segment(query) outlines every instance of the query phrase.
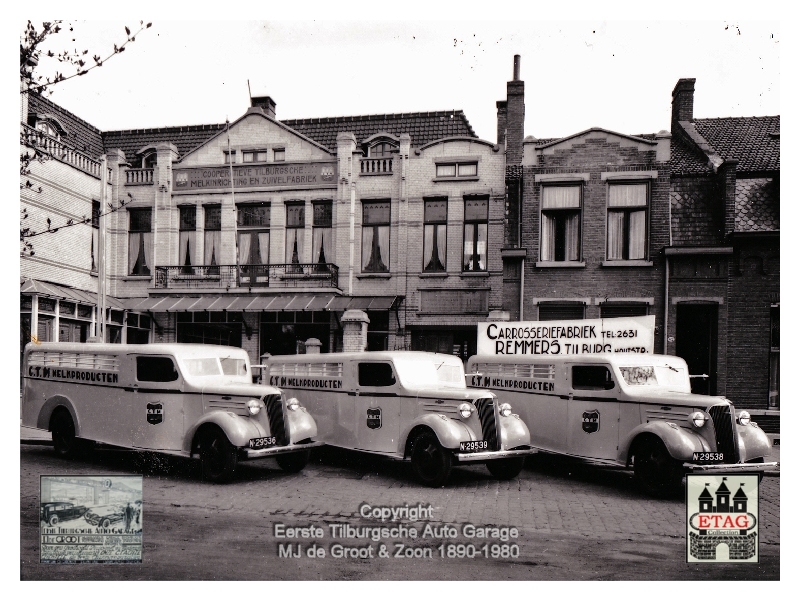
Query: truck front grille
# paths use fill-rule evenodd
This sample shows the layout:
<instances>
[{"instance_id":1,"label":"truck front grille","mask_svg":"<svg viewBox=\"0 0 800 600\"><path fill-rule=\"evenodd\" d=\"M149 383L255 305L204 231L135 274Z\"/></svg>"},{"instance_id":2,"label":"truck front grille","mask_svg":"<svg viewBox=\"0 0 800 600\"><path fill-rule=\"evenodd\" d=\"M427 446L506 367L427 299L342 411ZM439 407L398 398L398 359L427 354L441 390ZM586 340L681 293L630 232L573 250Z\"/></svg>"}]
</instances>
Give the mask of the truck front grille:
<instances>
[{"instance_id":1,"label":"truck front grille","mask_svg":"<svg viewBox=\"0 0 800 600\"><path fill-rule=\"evenodd\" d=\"M271 435L275 436L277 445L282 446L288 445L288 437L286 429L284 410L284 404L280 394L265 395L264 401L266 406Z\"/></svg>"},{"instance_id":2,"label":"truck front grille","mask_svg":"<svg viewBox=\"0 0 800 600\"><path fill-rule=\"evenodd\" d=\"M499 450L499 442L497 432L497 421L495 413L495 403L493 398L479 398L475 403L480 421L484 440L488 442L489 449L494 451Z\"/></svg>"},{"instance_id":3,"label":"truck front grille","mask_svg":"<svg viewBox=\"0 0 800 600\"><path fill-rule=\"evenodd\" d=\"M730 405L717 405L709 408L708 411L711 416L714 425L717 448L717 451L724 453L724 463L737 463L739 460L738 445L736 441L735 425L733 412Z\"/></svg>"}]
</instances>

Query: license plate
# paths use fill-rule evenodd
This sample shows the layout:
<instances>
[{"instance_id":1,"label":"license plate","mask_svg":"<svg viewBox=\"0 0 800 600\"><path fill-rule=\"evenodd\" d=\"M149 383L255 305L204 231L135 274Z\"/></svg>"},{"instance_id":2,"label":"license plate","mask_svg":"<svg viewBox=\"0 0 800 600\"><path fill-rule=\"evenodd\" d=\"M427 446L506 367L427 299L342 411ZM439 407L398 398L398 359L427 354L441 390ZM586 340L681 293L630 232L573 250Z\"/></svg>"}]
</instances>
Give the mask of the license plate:
<instances>
[{"instance_id":1,"label":"license plate","mask_svg":"<svg viewBox=\"0 0 800 600\"><path fill-rule=\"evenodd\" d=\"M713 453L693 452L693 461L700 462L723 462L724 458L723 453Z\"/></svg>"},{"instance_id":2,"label":"license plate","mask_svg":"<svg viewBox=\"0 0 800 600\"><path fill-rule=\"evenodd\" d=\"M488 441L480 441L460 442L460 452L475 452L484 451L488 450Z\"/></svg>"},{"instance_id":3,"label":"license plate","mask_svg":"<svg viewBox=\"0 0 800 600\"><path fill-rule=\"evenodd\" d=\"M257 449L264 448L276 445L276 436L271 436L269 437L256 438L250 439L249 444L251 449Z\"/></svg>"}]
</instances>

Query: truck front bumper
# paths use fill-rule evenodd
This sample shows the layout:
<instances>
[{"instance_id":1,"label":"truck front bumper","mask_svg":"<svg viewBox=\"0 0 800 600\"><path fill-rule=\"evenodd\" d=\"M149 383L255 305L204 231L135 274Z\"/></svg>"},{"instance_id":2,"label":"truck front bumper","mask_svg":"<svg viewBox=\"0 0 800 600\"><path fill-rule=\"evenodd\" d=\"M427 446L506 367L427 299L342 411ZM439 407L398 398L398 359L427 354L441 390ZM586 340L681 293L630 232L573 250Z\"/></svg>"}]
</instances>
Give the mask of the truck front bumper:
<instances>
[{"instance_id":1,"label":"truck front bumper","mask_svg":"<svg viewBox=\"0 0 800 600\"><path fill-rule=\"evenodd\" d=\"M756 472L760 472L777 466L778 462L768 462L764 463L737 463L733 464L723 463L711 463L707 464L689 463L683 463L683 467L690 472L716 473L735 472L745 472L749 471Z\"/></svg>"},{"instance_id":2,"label":"truck front bumper","mask_svg":"<svg viewBox=\"0 0 800 600\"><path fill-rule=\"evenodd\" d=\"M521 449L468 453L453 451L453 457L459 462L471 462L484 461L519 456L523 456L535 454L539 451L534 448L519 448Z\"/></svg>"},{"instance_id":3,"label":"truck front bumper","mask_svg":"<svg viewBox=\"0 0 800 600\"><path fill-rule=\"evenodd\" d=\"M324 445L323 441L317 441L301 444L293 444L285 446L276 446L259 449L252 449L246 448L240 449L240 458L247 459L267 458L276 455L302 451L317 447Z\"/></svg>"}]
</instances>

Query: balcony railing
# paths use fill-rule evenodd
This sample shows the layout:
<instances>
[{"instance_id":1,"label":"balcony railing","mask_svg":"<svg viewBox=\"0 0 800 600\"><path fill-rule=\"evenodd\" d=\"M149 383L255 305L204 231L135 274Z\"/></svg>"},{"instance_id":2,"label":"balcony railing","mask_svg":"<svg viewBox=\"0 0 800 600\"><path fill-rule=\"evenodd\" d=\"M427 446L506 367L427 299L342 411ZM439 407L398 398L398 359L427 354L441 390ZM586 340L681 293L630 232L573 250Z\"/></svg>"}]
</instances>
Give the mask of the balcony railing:
<instances>
[{"instance_id":1,"label":"balcony railing","mask_svg":"<svg viewBox=\"0 0 800 600\"><path fill-rule=\"evenodd\" d=\"M25 145L36 149L95 177L100 177L101 163L70 147L60 140L21 123L21 142Z\"/></svg>"},{"instance_id":2,"label":"balcony railing","mask_svg":"<svg viewBox=\"0 0 800 600\"><path fill-rule=\"evenodd\" d=\"M248 265L155 266L155 287L168 289L231 288L268 287L273 288L301 288L338 287L338 267L331 263L289 263L291 264Z\"/></svg>"},{"instance_id":3,"label":"balcony railing","mask_svg":"<svg viewBox=\"0 0 800 600\"><path fill-rule=\"evenodd\" d=\"M128 169L126 172L126 185L147 185L153 183L154 169L150 168L145 169Z\"/></svg>"},{"instance_id":4,"label":"balcony railing","mask_svg":"<svg viewBox=\"0 0 800 600\"><path fill-rule=\"evenodd\" d=\"M393 158L378 157L380 158L363 158L360 160L361 170L361 174L392 174Z\"/></svg>"}]
</instances>

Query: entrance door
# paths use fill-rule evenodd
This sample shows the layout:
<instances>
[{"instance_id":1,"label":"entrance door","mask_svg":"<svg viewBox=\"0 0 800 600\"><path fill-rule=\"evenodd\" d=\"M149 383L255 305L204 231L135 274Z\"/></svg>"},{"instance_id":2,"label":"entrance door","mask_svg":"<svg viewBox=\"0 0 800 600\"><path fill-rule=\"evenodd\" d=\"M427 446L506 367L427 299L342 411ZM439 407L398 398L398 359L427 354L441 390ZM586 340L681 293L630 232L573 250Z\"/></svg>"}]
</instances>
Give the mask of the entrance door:
<instances>
[{"instance_id":1,"label":"entrance door","mask_svg":"<svg viewBox=\"0 0 800 600\"><path fill-rule=\"evenodd\" d=\"M716 304L677 304L676 341L676 354L687 362L691 379L691 387L692 393L714 395L717 387L716 362L718 308Z\"/></svg>"}]
</instances>

